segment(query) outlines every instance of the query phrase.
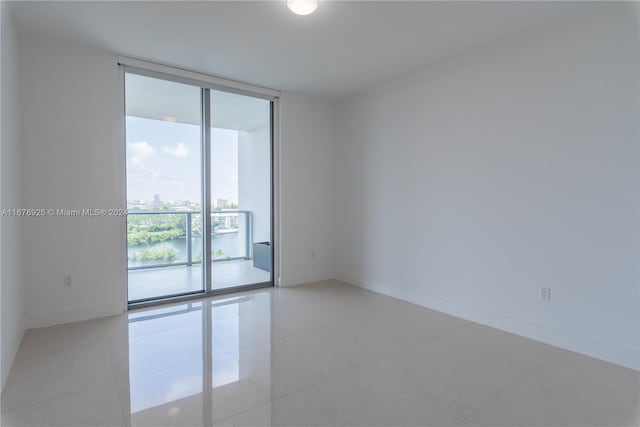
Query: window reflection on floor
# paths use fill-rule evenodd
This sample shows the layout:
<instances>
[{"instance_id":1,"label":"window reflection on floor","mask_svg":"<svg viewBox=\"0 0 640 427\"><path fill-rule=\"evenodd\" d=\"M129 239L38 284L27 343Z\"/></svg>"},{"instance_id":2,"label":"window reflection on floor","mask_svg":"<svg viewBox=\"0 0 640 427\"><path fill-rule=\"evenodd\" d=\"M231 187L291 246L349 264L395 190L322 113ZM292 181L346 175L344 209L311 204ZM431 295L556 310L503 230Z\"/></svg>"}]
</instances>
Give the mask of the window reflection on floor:
<instances>
[{"instance_id":1,"label":"window reflection on floor","mask_svg":"<svg viewBox=\"0 0 640 427\"><path fill-rule=\"evenodd\" d=\"M196 424L218 416L221 409L215 408L227 396L255 388L255 380L248 377L256 370L250 365L259 359L261 367L269 359L270 325L270 293L260 291L248 294L132 312L129 316L129 376L130 410L132 424L164 423L168 418L183 417L187 410ZM259 376L268 379L268 374Z\"/></svg>"},{"instance_id":2,"label":"window reflection on floor","mask_svg":"<svg viewBox=\"0 0 640 427\"><path fill-rule=\"evenodd\" d=\"M203 368L202 364L203 342L203 303L199 302L132 314L129 321L129 355L131 412L135 413L203 392Z\"/></svg>"},{"instance_id":3,"label":"window reflection on floor","mask_svg":"<svg viewBox=\"0 0 640 427\"><path fill-rule=\"evenodd\" d=\"M211 367L212 365L212 387L219 387L239 380L239 360L235 357L239 352L239 320L240 322L239 309L241 298L229 298L212 302L211 307L212 311L211 326L213 338Z\"/></svg>"}]
</instances>

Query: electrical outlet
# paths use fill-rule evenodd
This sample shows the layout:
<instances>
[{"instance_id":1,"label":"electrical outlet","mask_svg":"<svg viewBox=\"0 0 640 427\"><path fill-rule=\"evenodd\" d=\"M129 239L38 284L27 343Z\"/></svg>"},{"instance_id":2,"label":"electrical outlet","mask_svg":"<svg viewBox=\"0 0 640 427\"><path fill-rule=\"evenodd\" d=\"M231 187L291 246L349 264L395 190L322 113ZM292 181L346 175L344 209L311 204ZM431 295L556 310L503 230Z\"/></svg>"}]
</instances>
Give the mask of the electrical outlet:
<instances>
[{"instance_id":1,"label":"electrical outlet","mask_svg":"<svg viewBox=\"0 0 640 427\"><path fill-rule=\"evenodd\" d=\"M64 278L64 287L71 287L72 285L72 279L71 275L65 275Z\"/></svg>"},{"instance_id":2,"label":"electrical outlet","mask_svg":"<svg viewBox=\"0 0 640 427\"><path fill-rule=\"evenodd\" d=\"M551 288L541 288L540 291L540 300L546 302L550 302L551 300Z\"/></svg>"}]
</instances>

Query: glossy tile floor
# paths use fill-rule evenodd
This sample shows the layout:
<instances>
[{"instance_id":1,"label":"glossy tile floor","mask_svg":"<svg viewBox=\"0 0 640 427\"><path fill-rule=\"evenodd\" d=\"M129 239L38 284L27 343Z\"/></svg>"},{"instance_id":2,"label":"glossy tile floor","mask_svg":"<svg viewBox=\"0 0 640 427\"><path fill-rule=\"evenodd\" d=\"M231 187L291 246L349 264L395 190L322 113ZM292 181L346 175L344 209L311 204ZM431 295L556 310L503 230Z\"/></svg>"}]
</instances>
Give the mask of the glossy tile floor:
<instances>
[{"instance_id":1,"label":"glossy tile floor","mask_svg":"<svg viewBox=\"0 0 640 427\"><path fill-rule=\"evenodd\" d=\"M638 373L360 289L331 281L293 288L269 289L130 313L114 317L29 331L25 336L2 397L2 426L215 426L219 425L354 426L439 426L638 425Z\"/></svg>"}]
</instances>

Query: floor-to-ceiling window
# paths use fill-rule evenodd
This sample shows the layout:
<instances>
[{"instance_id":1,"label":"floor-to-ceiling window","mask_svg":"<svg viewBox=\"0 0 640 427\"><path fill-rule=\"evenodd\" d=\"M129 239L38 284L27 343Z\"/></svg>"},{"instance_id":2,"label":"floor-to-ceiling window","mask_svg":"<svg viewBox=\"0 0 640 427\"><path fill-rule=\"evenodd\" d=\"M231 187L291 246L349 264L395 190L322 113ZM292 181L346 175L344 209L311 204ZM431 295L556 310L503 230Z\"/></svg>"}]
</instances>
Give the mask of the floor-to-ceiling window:
<instances>
[{"instance_id":1,"label":"floor-to-ceiling window","mask_svg":"<svg viewBox=\"0 0 640 427\"><path fill-rule=\"evenodd\" d=\"M213 231L212 246L212 289L223 289L269 281L271 277L270 269L271 213L271 103L267 100L214 90L210 92L210 114L211 140L210 161L211 165L210 182L211 193L210 204Z\"/></svg>"},{"instance_id":2,"label":"floor-to-ceiling window","mask_svg":"<svg viewBox=\"0 0 640 427\"><path fill-rule=\"evenodd\" d=\"M182 297L273 284L272 252L272 100L154 77L134 72L125 72L126 138L128 297L129 303L143 303L171 297Z\"/></svg>"}]
</instances>

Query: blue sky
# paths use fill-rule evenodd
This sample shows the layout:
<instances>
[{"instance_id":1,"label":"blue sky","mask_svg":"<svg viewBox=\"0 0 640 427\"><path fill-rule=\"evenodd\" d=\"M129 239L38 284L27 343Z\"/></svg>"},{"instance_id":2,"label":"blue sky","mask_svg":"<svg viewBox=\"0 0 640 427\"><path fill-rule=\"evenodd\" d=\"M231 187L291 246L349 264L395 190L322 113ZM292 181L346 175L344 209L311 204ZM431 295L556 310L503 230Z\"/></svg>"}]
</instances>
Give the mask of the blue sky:
<instances>
[{"instance_id":1,"label":"blue sky","mask_svg":"<svg viewBox=\"0 0 640 427\"><path fill-rule=\"evenodd\" d=\"M127 200L152 200L154 194L159 194L161 199L165 201L187 200L194 202L200 202L200 127L196 125L126 116L127 169ZM212 132L212 201L220 198L234 202L238 202L238 151L237 144L239 131L214 128Z\"/></svg>"}]
</instances>

